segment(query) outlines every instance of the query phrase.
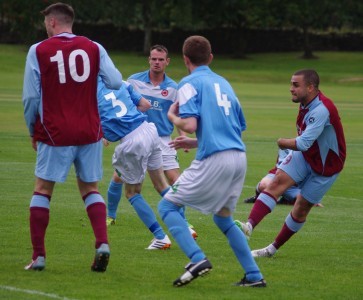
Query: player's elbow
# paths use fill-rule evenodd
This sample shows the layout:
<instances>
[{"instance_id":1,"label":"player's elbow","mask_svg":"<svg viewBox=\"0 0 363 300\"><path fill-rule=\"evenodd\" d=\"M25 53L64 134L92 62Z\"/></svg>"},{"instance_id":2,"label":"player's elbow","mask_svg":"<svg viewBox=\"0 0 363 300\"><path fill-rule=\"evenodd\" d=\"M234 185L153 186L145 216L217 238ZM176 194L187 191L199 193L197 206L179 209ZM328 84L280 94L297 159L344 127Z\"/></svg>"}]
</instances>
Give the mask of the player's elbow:
<instances>
[{"instance_id":1,"label":"player's elbow","mask_svg":"<svg viewBox=\"0 0 363 300\"><path fill-rule=\"evenodd\" d=\"M122 74L116 69L114 73L114 76L107 76L109 77L103 76L102 79L105 84L107 88L116 90L120 89L123 83L122 80Z\"/></svg>"},{"instance_id":2,"label":"player's elbow","mask_svg":"<svg viewBox=\"0 0 363 300\"><path fill-rule=\"evenodd\" d=\"M189 134L193 134L196 130L197 129L196 125L192 124L188 124L190 123L186 124L181 129L185 132Z\"/></svg>"},{"instance_id":3,"label":"player's elbow","mask_svg":"<svg viewBox=\"0 0 363 300\"><path fill-rule=\"evenodd\" d=\"M298 141L300 142L296 142L296 147L298 151L304 152L308 150L309 150L309 149L312 145L312 143L307 141Z\"/></svg>"},{"instance_id":4,"label":"player's elbow","mask_svg":"<svg viewBox=\"0 0 363 300\"><path fill-rule=\"evenodd\" d=\"M181 126L178 126L181 130L189 134L193 134L197 129L197 119L194 117L188 117L190 118L181 119Z\"/></svg>"},{"instance_id":5,"label":"player's elbow","mask_svg":"<svg viewBox=\"0 0 363 300\"><path fill-rule=\"evenodd\" d=\"M145 98L141 98L137 107L141 112L145 112L151 108L151 103L147 100Z\"/></svg>"},{"instance_id":6,"label":"player's elbow","mask_svg":"<svg viewBox=\"0 0 363 300\"><path fill-rule=\"evenodd\" d=\"M191 129L186 128L182 129L187 133L190 134L192 134L196 131Z\"/></svg>"},{"instance_id":7,"label":"player's elbow","mask_svg":"<svg viewBox=\"0 0 363 300\"><path fill-rule=\"evenodd\" d=\"M146 104L145 102L144 106L146 109L147 110L151 108L151 103L150 102L146 100Z\"/></svg>"}]
</instances>

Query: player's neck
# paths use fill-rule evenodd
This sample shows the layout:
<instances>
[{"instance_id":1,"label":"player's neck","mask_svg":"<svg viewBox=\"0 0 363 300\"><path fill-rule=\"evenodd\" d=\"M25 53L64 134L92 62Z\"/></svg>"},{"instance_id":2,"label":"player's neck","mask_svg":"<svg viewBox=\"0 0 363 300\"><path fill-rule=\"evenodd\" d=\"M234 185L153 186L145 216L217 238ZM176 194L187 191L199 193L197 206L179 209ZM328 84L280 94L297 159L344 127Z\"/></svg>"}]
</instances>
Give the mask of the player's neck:
<instances>
[{"instance_id":1,"label":"player's neck","mask_svg":"<svg viewBox=\"0 0 363 300\"><path fill-rule=\"evenodd\" d=\"M56 28L54 31L54 35L56 35L64 33L68 33L72 34L72 28L68 27L58 27L60 28Z\"/></svg>"},{"instance_id":2,"label":"player's neck","mask_svg":"<svg viewBox=\"0 0 363 300\"><path fill-rule=\"evenodd\" d=\"M305 107L309 105L318 95L318 94L319 93L315 94L306 99L307 100L303 102L305 103L302 102L302 105Z\"/></svg>"},{"instance_id":3,"label":"player's neck","mask_svg":"<svg viewBox=\"0 0 363 300\"><path fill-rule=\"evenodd\" d=\"M153 85L156 86L160 85L163 82L164 78L164 73L159 73L151 72L150 70L149 74L150 80Z\"/></svg>"}]
</instances>

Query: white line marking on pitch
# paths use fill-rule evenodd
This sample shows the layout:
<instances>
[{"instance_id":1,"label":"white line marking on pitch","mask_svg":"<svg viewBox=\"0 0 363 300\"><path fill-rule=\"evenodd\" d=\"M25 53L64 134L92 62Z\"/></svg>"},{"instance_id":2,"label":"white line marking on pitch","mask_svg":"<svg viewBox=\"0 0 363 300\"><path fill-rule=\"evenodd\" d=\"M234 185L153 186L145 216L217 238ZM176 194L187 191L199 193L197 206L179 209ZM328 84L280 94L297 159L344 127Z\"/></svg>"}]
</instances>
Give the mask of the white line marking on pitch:
<instances>
[{"instance_id":1,"label":"white line marking on pitch","mask_svg":"<svg viewBox=\"0 0 363 300\"><path fill-rule=\"evenodd\" d=\"M35 295L39 295L50 298L54 299L71 300L75 300L77 299L73 299L56 295L57 294L50 294L39 291L33 290L23 289L10 286L6 286L0 285L0 289L12 291L18 292Z\"/></svg>"}]
</instances>

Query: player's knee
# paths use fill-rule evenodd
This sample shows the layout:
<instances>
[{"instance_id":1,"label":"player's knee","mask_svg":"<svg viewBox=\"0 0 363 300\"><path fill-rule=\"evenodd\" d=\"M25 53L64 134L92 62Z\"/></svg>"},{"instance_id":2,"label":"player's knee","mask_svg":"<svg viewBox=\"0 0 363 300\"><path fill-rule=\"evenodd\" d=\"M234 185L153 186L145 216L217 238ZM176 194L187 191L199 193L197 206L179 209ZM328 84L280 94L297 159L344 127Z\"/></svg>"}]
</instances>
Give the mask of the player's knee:
<instances>
[{"instance_id":1,"label":"player's knee","mask_svg":"<svg viewBox=\"0 0 363 300\"><path fill-rule=\"evenodd\" d=\"M167 216L170 211L174 211L179 209L179 207L172 203L168 201L163 198L162 198L159 203L158 206L158 210L160 217L164 220L166 216Z\"/></svg>"},{"instance_id":2,"label":"player's knee","mask_svg":"<svg viewBox=\"0 0 363 300\"><path fill-rule=\"evenodd\" d=\"M165 217L165 216L167 213L169 209L168 210L167 202L163 197L158 204L158 210L159 214L162 219L163 221Z\"/></svg>"},{"instance_id":3,"label":"player's knee","mask_svg":"<svg viewBox=\"0 0 363 300\"><path fill-rule=\"evenodd\" d=\"M258 189L259 191L260 192L264 191L267 187L272 181L272 179L267 175L263 178L262 178L258 185Z\"/></svg>"},{"instance_id":4,"label":"player's knee","mask_svg":"<svg viewBox=\"0 0 363 300\"><path fill-rule=\"evenodd\" d=\"M213 216L213 220L214 222L221 231L225 234L231 227L235 225L235 224L231 216L223 216L214 214Z\"/></svg>"},{"instance_id":5,"label":"player's knee","mask_svg":"<svg viewBox=\"0 0 363 300\"><path fill-rule=\"evenodd\" d=\"M116 171L115 171L112 177L113 181L120 184L120 183L124 183L123 182L121 178L117 173Z\"/></svg>"},{"instance_id":6,"label":"player's knee","mask_svg":"<svg viewBox=\"0 0 363 300\"><path fill-rule=\"evenodd\" d=\"M134 196L138 195L137 193L128 191L125 190L125 195L127 199L128 199L131 204L132 204Z\"/></svg>"}]
</instances>

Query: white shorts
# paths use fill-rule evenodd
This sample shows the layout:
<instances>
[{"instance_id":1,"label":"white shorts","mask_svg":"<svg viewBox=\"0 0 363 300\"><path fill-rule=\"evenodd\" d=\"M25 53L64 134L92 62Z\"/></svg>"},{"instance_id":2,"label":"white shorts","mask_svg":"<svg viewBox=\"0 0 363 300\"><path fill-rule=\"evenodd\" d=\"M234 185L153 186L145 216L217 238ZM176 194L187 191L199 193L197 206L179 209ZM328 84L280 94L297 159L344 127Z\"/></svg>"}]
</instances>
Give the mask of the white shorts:
<instances>
[{"instance_id":1,"label":"white shorts","mask_svg":"<svg viewBox=\"0 0 363 300\"><path fill-rule=\"evenodd\" d=\"M160 139L160 146L162 150L163 168L164 171L174 169L179 169L179 162L176 150L170 147L168 143L172 140L170 136L161 136Z\"/></svg>"},{"instance_id":2,"label":"white shorts","mask_svg":"<svg viewBox=\"0 0 363 300\"><path fill-rule=\"evenodd\" d=\"M160 147L158 134L154 123L143 122L140 126L123 138L122 138L120 143L115 149L112 160L112 165L121 175L122 181L129 184L138 184L143 182L147 170L154 170L162 168L162 152Z\"/></svg>"},{"instance_id":3,"label":"white shorts","mask_svg":"<svg viewBox=\"0 0 363 300\"><path fill-rule=\"evenodd\" d=\"M182 205L191 207L205 214L215 213L219 212L222 208L227 208L232 212L235 210L237 202L241 194L245 178L247 163L246 153L236 150L228 150L216 153L201 161L194 160L189 168L185 170L164 197L166 199L178 205Z\"/></svg>"}]
</instances>

